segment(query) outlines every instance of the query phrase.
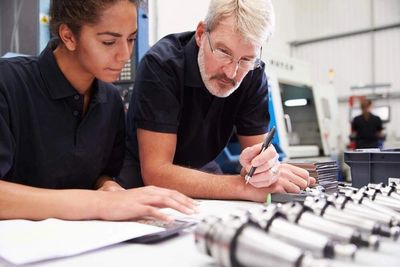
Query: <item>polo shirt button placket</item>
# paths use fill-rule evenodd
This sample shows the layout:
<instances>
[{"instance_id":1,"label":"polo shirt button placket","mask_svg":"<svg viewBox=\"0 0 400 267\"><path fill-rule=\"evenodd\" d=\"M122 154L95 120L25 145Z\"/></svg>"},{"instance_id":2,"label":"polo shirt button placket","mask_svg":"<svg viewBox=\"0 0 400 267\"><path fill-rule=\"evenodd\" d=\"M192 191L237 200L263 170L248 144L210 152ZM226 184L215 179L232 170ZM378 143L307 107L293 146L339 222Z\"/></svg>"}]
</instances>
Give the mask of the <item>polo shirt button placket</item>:
<instances>
[{"instance_id":1,"label":"polo shirt button placket","mask_svg":"<svg viewBox=\"0 0 400 267\"><path fill-rule=\"evenodd\" d=\"M74 112L73 110L73 115L76 116L80 115L79 114L79 112L75 110Z\"/></svg>"},{"instance_id":2,"label":"polo shirt button placket","mask_svg":"<svg viewBox=\"0 0 400 267\"><path fill-rule=\"evenodd\" d=\"M75 100L79 100L80 98L80 96L78 94L74 96L74 98Z\"/></svg>"}]
</instances>

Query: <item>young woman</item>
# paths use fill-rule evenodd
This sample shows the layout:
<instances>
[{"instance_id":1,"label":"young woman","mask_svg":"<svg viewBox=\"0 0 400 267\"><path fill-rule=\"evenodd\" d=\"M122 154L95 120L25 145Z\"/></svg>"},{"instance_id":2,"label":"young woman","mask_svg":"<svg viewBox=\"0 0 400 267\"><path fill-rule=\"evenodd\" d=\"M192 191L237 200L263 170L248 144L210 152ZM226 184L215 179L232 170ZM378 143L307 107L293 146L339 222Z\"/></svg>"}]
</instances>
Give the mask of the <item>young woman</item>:
<instances>
[{"instance_id":1,"label":"young woman","mask_svg":"<svg viewBox=\"0 0 400 267\"><path fill-rule=\"evenodd\" d=\"M52 39L39 57L21 57L0 60L0 219L12 219L17 218L38 220L53 217L73 220L86 219L127 220L145 216L151 216L165 220L172 219L158 211L159 207L170 207L188 214L193 213L195 209L193 200L175 191L153 187L125 190L114 181L120 170L123 162L125 146L125 130L123 106L117 89L110 83L118 78L122 68L131 56L137 32L137 9L138 1L128 0L90 0L86 1L64 0L53 0L51 6L51 32L58 38Z\"/></svg>"}]
</instances>

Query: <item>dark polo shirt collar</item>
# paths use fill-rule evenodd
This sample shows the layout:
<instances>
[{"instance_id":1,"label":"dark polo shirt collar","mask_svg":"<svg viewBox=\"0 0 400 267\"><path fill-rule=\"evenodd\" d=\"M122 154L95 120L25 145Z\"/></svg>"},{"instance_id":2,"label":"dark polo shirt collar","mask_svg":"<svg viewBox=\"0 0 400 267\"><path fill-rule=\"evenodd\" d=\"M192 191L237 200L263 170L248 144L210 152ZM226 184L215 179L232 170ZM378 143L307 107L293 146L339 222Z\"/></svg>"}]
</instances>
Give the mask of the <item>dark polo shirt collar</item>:
<instances>
[{"instance_id":1,"label":"dark polo shirt collar","mask_svg":"<svg viewBox=\"0 0 400 267\"><path fill-rule=\"evenodd\" d=\"M185 86L194 87L205 87L205 86L202 80L201 76L197 59L198 57L199 47L198 47L195 39L195 35L193 35L193 36L187 44L184 49L185 59L185 77L184 84Z\"/></svg>"},{"instance_id":2,"label":"dark polo shirt collar","mask_svg":"<svg viewBox=\"0 0 400 267\"><path fill-rule=\"evenodd\" d=\"M58 66L55 58L53 52L57 46L59 41L56 39L54 39L49 42L47 46L42 52L39 57L39 65L42 76L47 86L50 96L53 100L65 98L74 96L78 93L74 88L68 81ZM93 97L91 101L97 103L107 103L107 98L106 89L103 82L95 78L93 85Z\"/></svg>"}]
</instances>

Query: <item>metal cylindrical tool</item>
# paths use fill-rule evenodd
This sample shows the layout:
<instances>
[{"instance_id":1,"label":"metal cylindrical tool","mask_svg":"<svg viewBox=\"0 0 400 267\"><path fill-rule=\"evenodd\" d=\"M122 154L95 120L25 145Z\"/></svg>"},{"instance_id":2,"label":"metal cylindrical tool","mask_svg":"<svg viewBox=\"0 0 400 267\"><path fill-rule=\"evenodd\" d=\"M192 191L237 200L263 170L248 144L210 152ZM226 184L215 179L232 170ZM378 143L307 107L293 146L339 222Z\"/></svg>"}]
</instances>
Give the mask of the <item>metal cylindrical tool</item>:
<instances>
[{"instance_id":1,"label":"metal cylindrical tool","mask_svg":"<svg viewBox=\"0 0 400 267\"><path fill-rule=\"evenodd\" d=\"M393 187L396 192L400 194L400 184L395 182L392 182L388 183L388 186Z\"/></svg>"},{"instance_id":2,"label":"metal cylindrical tool","mask_svg":"<svg viewBox=\"0 0 400 267\"><path fill-rule=\"evenodd\" d=\"M360 190L355 193L350 192L347 194L353 201L376 211L381 215L385 214L391 216L393 219L393 225L395 225L400 226L400 213L388 207L379 204L368 198L368 196L362 191L364 190Z\"/></svg>"},{"instance_id":3,"label":"metal cylindrical tool","mask_svg":"<svg viewBox=\"0 0 400 267\"><path fill-rule=\"evenodd\" d=\"M378 201L374 202L371 198L366 192L365 187L359 189L350 187L341 187L339 191L347 197L352 199L356 204L360 204L363 207L368 207L369 210L374 210L376 213L375 220L387 220L386 217L390 216L390 226L400 226L400 213L393 209L384 205L379 204Z\"/></svg>"},{"instance_id":4,"label":"metal cylindrical tool","mask_svg":"<svg viewBox=\"0 0 400 267\"><path fill-rule=\"evenodd\" d=\"M318 214L324 218L329 220L356 228L360 230L369 234L374 234L387 237L390 237L392 233L388 227L377 222L363 218L361 218L355 215L336 208L335 206L326 199L322 198L313 198L307 197L304 203L304 205L312 209L314 213Z\"/></svg>"},{"instance_id":5,"label":"metal cylindrical tool","mask_svg":"<svg viewBox=\"0 0 400 267\"><path fill-rule=\"evenodd\" d=\"M249 216L251 221L258 225L273 236L291 243L292 244L305 250L309 250L314 256L319 257L334 258L332 257L354 258L357 249L355 245L345 244L347 245L335 244L326 236L322 234L305 228L288 221L283 213L278 209L276 205L269 205L267 208L256 211L252 211Z\"/></svg>"},{"instance_id":6,"label":"metal cylindrical tool","mask_svg":"<svg viewBox=\"0 0 400 267\"><path fill-rule=\"evenodd\" d=\"M400 211L400 200L399 200L388 195L383 194L381 190L379 189L374 189L367 187L363 187L365 188L359 189L361 190L372 200L376 203L385 206L394 210L398 212Z\"/></svg>"},{"instance_id":7,"label":"metal cylindrical tool","mask_svg":"<svg viewBox=\"0 0 400 267\"><path fill-rule=\"evenodd\" d=\"M354 228L325 219L313 213L311 209L297 202L292 202L284 204L279 208L286 216L288 220L308 229L321 233L330 237L333 241L337 242L346 243L351 243L357 245L357 246L370 247L374 249L378 249L380 243L378 238L368 238L364 235L362 235L360 231Z\"/></svg>"},{"instance_id":8,"label":"metal cylindrical tool","mask_svg":"<svg viewBox=\"0 0 400 267\"><path fill-rule=\"evenodd\" d=\"M385 225L389 227L396 226L398 225L398 221L392 216L387 214L383 214L365 205L356 203L352 198L346 195L332 195L327 198L337 208L358 216L368 219L376 221Z\"/></svg>"},{"instance_id":9,"label":"metal cylindrical tool","mask_svg":"<svg viewBox=\"0 0 400 267\"><path fill-rule=\"evenodd\" d=\"M370 183L366 186L369 188L373 189L377 189L381 191L383 195L389 196L398 200L400 200L400 192L397 191L397 186L393 185L386 185L382 183L378 184L374 184ZM400 191L400 188L399 189Z\"/></svg>"},{"instance_id":10,"label":"metal cylindrical tool","mask_svg":"<svg viewBox=\"0 0 400 267\"><path fill-rule=\"evenodd\" d=\"M195 229L195 239L197 247L201 252L211 256L216 260L218 265L227 267L252 266L291 267L302 267L329 266L325 260L317 260L300 249L294 246L285 243L269 235L257 225L245 222L240 217L231 217L223 219L214 218L202 220Z\"/></svg>"}]
</instances>

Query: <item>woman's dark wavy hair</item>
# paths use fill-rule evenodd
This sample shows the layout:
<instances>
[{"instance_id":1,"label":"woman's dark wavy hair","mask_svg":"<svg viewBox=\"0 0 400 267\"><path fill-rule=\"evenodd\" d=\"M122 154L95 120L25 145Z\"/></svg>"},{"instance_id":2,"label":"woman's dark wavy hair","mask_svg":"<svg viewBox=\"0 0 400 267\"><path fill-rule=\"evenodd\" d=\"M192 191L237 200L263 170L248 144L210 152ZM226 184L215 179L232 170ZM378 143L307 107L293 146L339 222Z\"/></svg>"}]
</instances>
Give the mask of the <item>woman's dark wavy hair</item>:
<instances>
[{"instance_id":1,"label":"woman's dark wavy hair","mask_svg":"<svg viewBox=\"0 0 400 267\"><path fill-rule=\"evenodd\" d=\"M81 29L84 24L95 24L98 22L100 14L107 8L118 2L123 0L52 0L50 7L50 28L51 32L55 37L59 37L59 28L61 24L67 25L71 30L75 36L79 36ZM138 7L141 0L125 0L126 1L130 1Z\"/></svg>"}]
</instances>

